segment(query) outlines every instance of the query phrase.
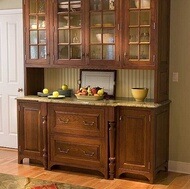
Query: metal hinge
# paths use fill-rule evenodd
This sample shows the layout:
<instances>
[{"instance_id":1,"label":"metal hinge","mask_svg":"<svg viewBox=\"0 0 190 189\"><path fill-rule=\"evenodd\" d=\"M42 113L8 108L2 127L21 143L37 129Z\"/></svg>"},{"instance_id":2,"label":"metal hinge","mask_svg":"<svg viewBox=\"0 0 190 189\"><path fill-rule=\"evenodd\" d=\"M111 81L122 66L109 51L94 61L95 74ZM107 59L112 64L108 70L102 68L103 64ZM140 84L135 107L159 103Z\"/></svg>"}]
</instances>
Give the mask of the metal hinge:
<instances>
[{"instance_id":1,"label":"metal hinge","mask_svg":"<svg viewBox=\"0 0 190 189\"><path fill-rule=\"evenodd\" d=\"M153 26L154 31L156 28L156 23L154 21Z\"/></svg>"},{"instance_id":2,"label":"metal hinge","mask_svg":"<svg viewBox=\"0 0 190 189\"><path fill-rule=\"evenodd\" d=\"M18 149L19 152L21 152L21 146L19 146Z\"/></svg>"},{"instance_id":3,"label":"metal hinge","mask_svg":"<svg viewBox=\"0 0 190 189\"><path fill-rule=\"evenodd\" d=\"M155 62L156 58L155 54L154 56L153 54L153 62Z\"/></svg>"},{"instance_id":4,"label":"metal hinge","mask_svg":"<svg viewBox=\"0 0 190 189\"><path fill-rule=\"evenodd\" d=\"M118 30L120 30L120 25L118 23Z\"/></svg>"},{"instance_id":5,"label":"metal hinge","mask_svg":"<svg viewBox=\"0 0 190 189\"><path fill-rule=\"evenodd\" d=\"M119 118L120 122L122 120L122 116L120 116Z\"/></svg>"},{"instance_id":6,"label":"metal hinge","mask_svg":"<svg viewBox=\"0 0 190 189\"><path fill-rule=\"evenodd\" d=\"M148 169L152 168L151 167L151 163L149 161L148 163Z\"/></svg>"},{"instance_id":7,"label":"metal hinge","mask_svg":"<svg viewBox=\"0 0 190 189\"><path fill-rule=\"evenodd\" d=\"M25 4L25 0L24 1L24 6Z\"/></svg>"}]
</instances>

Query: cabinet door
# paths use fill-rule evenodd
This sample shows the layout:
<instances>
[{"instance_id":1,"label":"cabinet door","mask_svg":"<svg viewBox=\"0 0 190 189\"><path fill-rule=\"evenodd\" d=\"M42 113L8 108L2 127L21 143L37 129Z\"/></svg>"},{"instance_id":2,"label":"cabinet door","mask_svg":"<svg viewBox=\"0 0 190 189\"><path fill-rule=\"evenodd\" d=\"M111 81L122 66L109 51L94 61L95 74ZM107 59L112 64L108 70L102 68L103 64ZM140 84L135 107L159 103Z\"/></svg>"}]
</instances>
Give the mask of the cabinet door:
<instances>
[{"instance_id":1,"label":"cabinet door","mask_svg":"<svg viewBox=\"0 0 190 189\"><path fill-rule=\"evenodd\" d=\"M124 40L123 47L124 53L123 51L124 63L123 67L134 68L150 68L155 66L155 56L154 49L156 44L154 44L155 30L154 14L156 14L153 9L154 5L154 1L148 0L129 0L127 1L122 1L121 7L122 6L123 7L122 11L124 12L124 19L122 19L123 25L124 23L123 37L122 39Z\"/></svg>"},{"instance_id":2,"label":"cabinet door","mask_svg":"<svg viewBox=\"0 0 190 189\"><path fill-rule=\"evenodd\" d=\"M134 173L137 171L150 171L150 146L151 142L150 133L150 123L149 118L150 112L148 111L144 111L122 108L121 108L119 113L120 117L119 118L118 133L117 140L118 138L117 152L118 150L117 161L117 176L125 172Z\"/></svg>"},{"instance_id":3,"label":"cabinet door","mask_svg":"<svg viewBox=\"0 0 190 189\"><path fill-rule=\"evenodd\" d=\"M118 43L118 16L117 14L119 10L118 9L118 1L114 0L89 0L89 7L86 9L89 10L89 15L88 17L86 12L86 22L84 23L89 23L89 26L87 26L87 33L90 37L86 38L87 50L85 56L91 66L100 67L115 67L119 66L117 65L119 61L119 54L117 45Z\"/></svg>"},{"instance_id":4,"label":"cabinet door","mask_svg":"<svg viewBox=\"0 0 190 189\"><path fill-rule=\"evenodd\" d=\"M54 64L71 65L69 66L76 65L82 65L83 60L84 46L84 41L83 43L84 35L84 20L83 22L84 1L78 0L79 1L67 0L58 0L54 2L54 16L53 20L54 30L54 57L55 55Z\"/></svg>"},{"instance_id":5,"label":"cabinet door","mask_svg":"<svg viewBox=\"0 0 190 189\"><path fill-rule=\"evenodd\" d=\"M24 20L24 25L25 45L25 61L27 65L30 64L33 66L39 66L49 64L50 57L49 56L49 13L48 9L49 5L49 1L43 0L25 0L24 2L23 0Z\"/></svg>"},{"instance_id":6,"label":"cabinet door","mask_svg":"<svg viewBox=\"0 0 190 189\"><path fill-rule=\"evenodd\" d=\"M21 163L23 158L29 158L37 160L42 160L43 152L42 153L43 146L43 142L42 137L43 139L41 123L40 108L40 103L36 102L37 103L27 102L20 102L22 103L18 103L18 111L19 109L18 116L18 138L19 160Z\"/></svg>"}]
</instances>

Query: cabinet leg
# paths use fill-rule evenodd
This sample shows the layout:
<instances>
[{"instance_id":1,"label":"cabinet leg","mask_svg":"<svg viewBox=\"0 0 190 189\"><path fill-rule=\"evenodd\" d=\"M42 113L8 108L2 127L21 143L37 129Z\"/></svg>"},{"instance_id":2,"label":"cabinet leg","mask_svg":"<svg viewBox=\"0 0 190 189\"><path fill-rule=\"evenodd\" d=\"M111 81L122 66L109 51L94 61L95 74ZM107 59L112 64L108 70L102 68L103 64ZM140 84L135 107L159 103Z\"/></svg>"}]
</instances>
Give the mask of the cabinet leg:
<instances>
[{"instance_id":1,"label":"cabinet leg","mask_svg":"<svg viewBox=\"0 0 190 189\"><path fill-rule=\"evenodd\" d=\"M115 129L116 123L114 122L109 122L109 177L110 179L114 179L115 169Z\"/></svg>"}]
</instances>

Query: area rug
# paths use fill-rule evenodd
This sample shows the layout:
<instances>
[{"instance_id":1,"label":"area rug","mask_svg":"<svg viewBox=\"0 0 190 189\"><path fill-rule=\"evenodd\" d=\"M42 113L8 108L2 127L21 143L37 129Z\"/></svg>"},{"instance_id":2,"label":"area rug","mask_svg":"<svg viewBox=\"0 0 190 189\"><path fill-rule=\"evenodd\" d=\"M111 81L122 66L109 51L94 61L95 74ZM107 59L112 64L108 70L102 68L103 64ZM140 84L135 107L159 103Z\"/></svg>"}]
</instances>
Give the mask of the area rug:
<instances>
[{"instance_id":1,"label":"area rug","mask_svg":"<svg viewBox=\"0 0 190 189\"><path fill-rule=\"evenodd\" d=\"M64 183L54 182L37 179L25 177L12 175L6 174L4 174L0 173L0 189L92 189L92 188L75 185L66 184Z\"/></svg>"}]
</instances>

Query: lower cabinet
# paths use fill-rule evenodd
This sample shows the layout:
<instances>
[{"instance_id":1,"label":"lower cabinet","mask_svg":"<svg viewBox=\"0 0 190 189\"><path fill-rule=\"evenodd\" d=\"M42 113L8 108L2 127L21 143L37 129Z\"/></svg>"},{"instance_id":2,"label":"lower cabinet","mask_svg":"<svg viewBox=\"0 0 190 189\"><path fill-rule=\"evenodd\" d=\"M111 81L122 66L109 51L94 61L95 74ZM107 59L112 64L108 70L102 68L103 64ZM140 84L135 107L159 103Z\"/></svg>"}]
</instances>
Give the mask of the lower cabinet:
<instances>
[{"instance_id":1,"label":"lower cabinet","mask_svg":"<svg viewBox=\"0 0 190 189\"><path fill-rule=\"evenodd\" d=\"M156 175L160 170L167 170L168 166L168 149L169 127L169 105L163 105L156 108L151 108L119 106L96 106L46 102L42 102L26 100L18 100L18 162L22 164L24 157L33 160L41 161L46 169L51 170L54 165L60 165L70 167L81 168L100 172L106 178L114 179L114 177L119 178L123 176L138 175L145 177L152 183L154 182Z\"/></svg>"},{"instance_id":2,"label":"lower cabinet","mask_svg":"<svg viewBox=\"0 0 190 189\"><path fill-rule=\"evenodd\" d=\"M18 163L22 163L24 158L28 158L31 160L38 161L44 164L44 167L47 168L47 163L46 132L46 103L41 103L33 101L22 101L18 100Z\"/></svg>"},{"instance_id":3,"label":"lower cabinet","mask_svg":"<svg viewBox=\"0 0 190 189\"><path fill-rule=\"evenodd\" d=\"M106 112L106 108L102 107L94 106L83 106L54 104L48 104L48 132L49 143L48 170L54 165L61 165L73 167L76 167L94 170L101 172L105 178L108 178L108 138Z\"/></svg>"},{"instance_id":4,"label":"lower cabinet","mask_svg":"<svg viewBox=\"0 0 190 189\"><path fill-rule=\"evenodd\" d=\"M161 170L167 170L168 162L168 155L169 121L169 106L164 106L156 109L144 108L136 108L120 107L118 113L117 137L116 154L116 177L119 178L123 173L124 175L131 174L140 175L145 177L152 183L154 182L156 173Z\"/></svg>"}]
</instances>

